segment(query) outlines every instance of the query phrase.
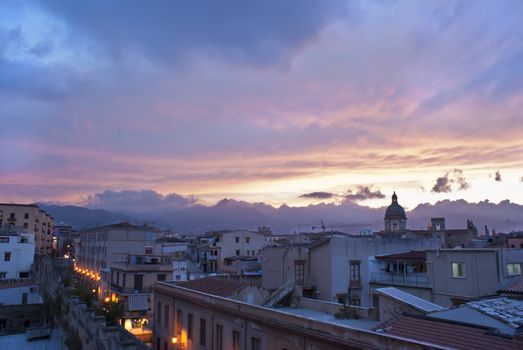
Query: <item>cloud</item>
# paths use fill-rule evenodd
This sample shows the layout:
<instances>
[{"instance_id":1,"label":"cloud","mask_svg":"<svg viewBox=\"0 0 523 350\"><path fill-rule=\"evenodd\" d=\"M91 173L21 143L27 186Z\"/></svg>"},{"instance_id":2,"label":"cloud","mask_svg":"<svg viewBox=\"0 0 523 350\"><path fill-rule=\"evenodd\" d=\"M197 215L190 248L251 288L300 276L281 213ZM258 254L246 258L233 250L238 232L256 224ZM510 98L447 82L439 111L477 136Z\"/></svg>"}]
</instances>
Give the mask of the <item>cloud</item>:
<instances>
[{"instance_id":1,"label":"cloud","mask_svg":"<svg viewBox=\"0 0 523 350\"><path fill-rule=\"evenodd\" d=\"M164 195L152 190L126 190L118 191L107 190L88 196L85 201L84 205L91 208L100 208L122 212L161 212L169 210L189 207L197 203L197 198L193 196L186 197L175 193Z\"/></svg>"},{"instance_id":2,"label":"cloud","mask_svg":"<svg viewBox=\"0 0 523 350\"><path fill-rule=\"evenodd\" d=\"M496 180L494 181L501 182L502 180L502 178L499 170L497 171L496 171L494 179Z\"/></svg>"},{"instance_id":3,"label":"cloud","mask_svg":"<svg viewBox=\"0 0 523 350\"><path fill-rule=\"evenodd\" d=\"M344 196L345 200L354 201L362 201L370 199L381 199L386 197L380 190L373 190L371 186L365 186L359 185L356 190L348 190Z\"/></svg>"},{"instance_id":4,"label":"cloud","mask_svg":"<svg viewBox=\"0 0 523 350\"><path fill-rule=\"evenodd\" d=\"M321 191L317 192L313 192L300 195L299 198L319 199L329 199L337 196L336 194L328 192L324 192Z\"/></svg>"},{"instance_id":5,"label":"cloud","mask_svg":"<svg viewBox=\"0 0 523 350\"><path fill-rule=\"evenodd\" d=\"M467 190L469 187L470 189L470 185L467 181L467 180L463 174L463 171L460 169L454 169L452 175L451 183L456 183L458 186L458 190Z\"/></svg>"},{"instance_id":6,"label":"cloud","mask_svg":"<svg viewBox=\"0 0 523 350\"><path fill-rule=\"evenodd\" d=\"M470 188L470 184L468 182L461 169L455 169L451 172L447 172L444 176L437 178L435 183L431 191L435 193L447 193L453 191L453 184L455 184L457 188L454 190L466 190Z\"/></svg>"},{"instance_id":7,"label":"cloud","mask_svg":"<svg viewBox=\"0 0 523 350\"><path fill-rule=\"evenodd\" d=\"M432 188L432 192L439 193L446 193L451 191L451 185L449 182L448 172L445 175L436 179L436 182Z\"/></svg>"},{"instance_id":8,"label":"cloud","mask_svg":"<svg viewBox=\"0 0 523 350\"><path fill-rule=\"evenodd\" d=\"M171 1L163 1L153 4L137 1L109 2L97 0L76 4L63 0L42 3L42 8L49 14L67 23L69 29L75 37L94 42L114 58L122 59L132 53L136 53L166 64L171 64L194 53L203 53L245 63L265 64L272 63L286 57L294 50L298 49L314 38L323 27L334 20L343 18L347 12L348 6L345 1L336 0L325 3L311 0L301 1L299 5L274 0L245 2L240 0L183 2Z\"/></svg>"}]
</instances>

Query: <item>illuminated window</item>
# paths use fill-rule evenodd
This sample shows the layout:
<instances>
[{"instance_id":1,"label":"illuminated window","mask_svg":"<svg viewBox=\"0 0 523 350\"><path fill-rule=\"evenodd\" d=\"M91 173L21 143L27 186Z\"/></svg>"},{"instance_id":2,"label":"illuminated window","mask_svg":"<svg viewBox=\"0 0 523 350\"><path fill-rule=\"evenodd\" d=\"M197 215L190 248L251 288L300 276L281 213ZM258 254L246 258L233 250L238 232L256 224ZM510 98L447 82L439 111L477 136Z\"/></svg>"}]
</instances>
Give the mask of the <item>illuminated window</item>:
<instances>
[{"instance_id":1,"label":"illuminated window","mask_svg":"<svg viewBox=\"0 0 523 350\"><path fill-rule=\"evenodd\" d=\"M465 264L461 262L453 262L452 264L451 262L452 270L452 277L455 278L465 278Z\"/></svg>"},{"instance_id":2,"label":"illuminated window","mask_svg":"<svg viewBox=\"0 0 523 350\"><path fill-rule=\"evenodd\" d=\"M508 264L507 265L507 274L510 276L521 275L521 264L519 263L510 263Z\"/></svg>"}]
</instances>

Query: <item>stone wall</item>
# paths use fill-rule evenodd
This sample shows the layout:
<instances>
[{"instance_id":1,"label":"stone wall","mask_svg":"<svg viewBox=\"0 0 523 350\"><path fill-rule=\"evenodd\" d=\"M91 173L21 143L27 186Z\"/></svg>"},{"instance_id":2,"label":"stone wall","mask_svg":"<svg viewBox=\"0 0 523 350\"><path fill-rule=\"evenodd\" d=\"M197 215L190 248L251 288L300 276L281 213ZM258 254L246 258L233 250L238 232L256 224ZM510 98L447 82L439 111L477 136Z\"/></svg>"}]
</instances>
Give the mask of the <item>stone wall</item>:
<instances>
[{"instance_id":1,"label":"stone wall","mask_svg":"<svg viewBox=\"0 0 523 350\"><path fill-rule=\"evenodd\" d=\"M87 308L85 304L80 302L78 298L71 298L69 302L69 312L67 319L69 328L78 334L82 344L82 350L96 350L100 349L115 350L150 350L145 344L126 331L121 327L106 327L106 320L104 316L96 316L93 310Z\"/></svg>"}]
</instances>

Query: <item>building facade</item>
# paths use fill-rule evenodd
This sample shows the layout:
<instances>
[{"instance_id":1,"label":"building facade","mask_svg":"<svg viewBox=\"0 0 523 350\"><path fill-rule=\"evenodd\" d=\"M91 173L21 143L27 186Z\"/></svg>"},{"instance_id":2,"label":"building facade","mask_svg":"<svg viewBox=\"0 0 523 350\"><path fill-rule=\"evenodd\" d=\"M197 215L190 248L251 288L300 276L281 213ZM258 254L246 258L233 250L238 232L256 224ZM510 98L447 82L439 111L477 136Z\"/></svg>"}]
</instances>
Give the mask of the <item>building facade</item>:
<instances>
[{"instance_id":1,"label":"building facade","mask_svg":"<svg viewBox=\"0 0 523 350\"><path fill-rule=\"evenodd\" d=\"M38 255L52 255L52 248L54 229L54 218L35 204L22 204L0 203L0 227L9 226L19 231L27 233L35 233L35 253Z\"/></svg>"},{"instance_id":2,"label":"building facade","mask_svg":"<svg viewBox=\"0 0 523 350\"><path fill-rule=\"evenodd\" d=\"M118 224L102 226L81 232L77 248L75 266L77 270L95 280L100 280L100 273L102 269L109 269L111 264L116 261L117 254L145 255L154 255L159 253L154 251L156 246L155 242L158 236L159 230L153 227L147 226L140 226L127 223L120 223Z\"/></svg>"},{"instance_id":3,"label":"building facade","mask_svg":"<svg viewBox=\"0 0 523 350\"><path fill-rule=\"evenodd\" d=\"M444 249L427 251L427 271L432 289L432 301L437 304L448 307L458 305L478 298L496 295L496 291L507 284L512 280L521 276L523 264L523 249Z\"/></svg>"}]
</instances>

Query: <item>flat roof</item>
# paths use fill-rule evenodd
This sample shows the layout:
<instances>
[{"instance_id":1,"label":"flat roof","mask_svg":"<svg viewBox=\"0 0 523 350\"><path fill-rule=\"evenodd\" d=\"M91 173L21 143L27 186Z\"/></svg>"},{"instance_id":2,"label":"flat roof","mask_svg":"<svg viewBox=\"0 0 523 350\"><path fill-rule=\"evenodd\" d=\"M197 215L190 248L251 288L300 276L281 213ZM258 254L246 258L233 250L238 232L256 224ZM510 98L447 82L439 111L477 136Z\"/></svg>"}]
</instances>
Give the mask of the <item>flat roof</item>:
<instances>
[{"instance_id":1,"label":"flat roof","mask_svg":"<svg viewBox=\"0 0 523 350\"><path fill-rule=\"evenodd\" d=\"M281 312L294 315L305 318L328 323L332 323L338 325L372 331L376 327L379 325L379 321L375 321L368 319L338 319L332 314L322 311L314 309L301 307L296 308L292 307L283 307L279 308L273 308L274 311Z\"/></svg>"}]
</instances>

